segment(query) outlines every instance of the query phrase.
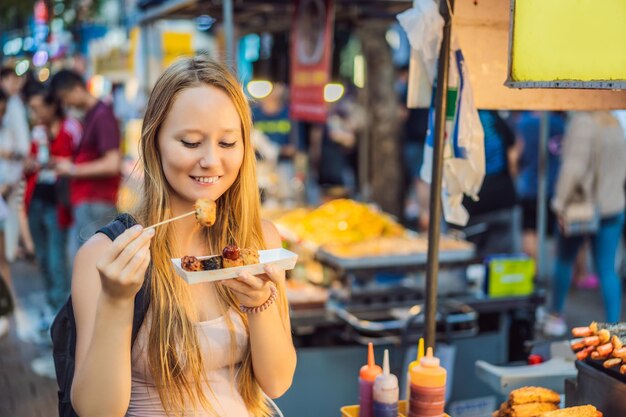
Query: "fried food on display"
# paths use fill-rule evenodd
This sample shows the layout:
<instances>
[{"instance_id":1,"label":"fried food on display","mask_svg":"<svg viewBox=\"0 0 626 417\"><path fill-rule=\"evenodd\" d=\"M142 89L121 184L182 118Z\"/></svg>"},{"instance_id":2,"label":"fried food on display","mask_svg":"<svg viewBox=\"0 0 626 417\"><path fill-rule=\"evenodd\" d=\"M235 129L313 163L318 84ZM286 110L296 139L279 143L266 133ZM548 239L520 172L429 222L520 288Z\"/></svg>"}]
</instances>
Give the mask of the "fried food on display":
<instances>
[{"instance_id":1,"label":"fried food on display","mask_svg":"<svg viewBox=\"0 0 626 417\"><path fill-rule=\"evenodd\" d=\"M602 360L604 368L610 368L620 366L620 373L626 374L626 368L623 364L626 359L626 323L604 323L592 322L589 326L583 327L579 327L572 329L573 336L578 337L571 342L571 348L576 354L577 360L584 360L589 358L593 360Z\"/></svg>"},{"instance_id":2,"label":"fried food on display","mask_svg":"<svg viewBox=\"0 0 626 417\"><path fill-rule=\"evenodd\" d=\"M552 390L540 387L524 387L513 391L509 395L509 399L501 405L500 409L492 414L495 417L538 417L543 413L548 411L557 410L560 402L560 395Z\"/></svg>"},{"instance_id":3,"label":"fried food on display","mask_svg":"<svg viewBox=\"0 0 626 417\"><path fill-rule=\"evenodd\" d=\"M406 230L387 214L380 212L365 204L346 199L339 199L328 202L313 210L297 209L280 217L276 222L294 234L298 239L320 245L332 243L348 244L381 237L405 236Z\"/></svg>"},{"instance_id":4,"label":"fried food on display","mask_svg":"<svg viewBox=\"0 0 626 417\"><path fill-rule=\"evenodd\" d=\"M221 255L212 256L201 260L194 256L183 256L181 259L181 266L185 271L194 272L215 270L247 265L251 265L259 263L259 254L257 250L248 248L241 249L235 245L229 245L224 248Z\"/></svg>"},{"instance_id":5,"label":"fried food on display","mask_svg":"<svg viewBox=\"0 0 626 417\"><path fill-rule=\"evenodd\" d=\"M541 387L524 387L513 391L509 394L509 399L512 404L525 404L538 402L541 403L560 403L560 395L554 391Z\"/></svg>"},{"instance_id":6,"label":"fried food on display","mask_svg":"<svg viewBox=\"0 0 626 417\"><path fill-rule=\"evenodd\" d=\"M578 406L566 408L548 412L543 413L538 417L602 417L602 413L595 408L594 406L590 405L584 405L582 406Z\"/></svg>"}]
</instances>

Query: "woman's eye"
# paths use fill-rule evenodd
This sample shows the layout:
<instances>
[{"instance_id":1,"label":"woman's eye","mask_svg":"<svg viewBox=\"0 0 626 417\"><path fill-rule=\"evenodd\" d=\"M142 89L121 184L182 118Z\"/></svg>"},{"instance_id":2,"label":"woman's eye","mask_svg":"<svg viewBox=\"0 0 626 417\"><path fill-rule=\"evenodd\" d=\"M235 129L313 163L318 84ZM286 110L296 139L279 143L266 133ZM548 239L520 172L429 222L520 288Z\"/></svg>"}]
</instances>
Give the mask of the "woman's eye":
<instances>
[{"instance_id":1,"label":"woman's eye","mask_svg":"<svg viewBox=\"0 0 626 417\"><path fill-rule=\"evenodd\" d=\"M199 146L200 142L190 142L185 140L181 140L182 145L188 148L196 148Z\"/></svg>"},{"instance_id":2,"label":"woman's eye","mask_svg":"<svg viewBox=\"0 0 626 417\"><path fill-rule=\"evenodd\" d=\"M230 142L226 141L222 141L221 143L220 141L220 146L224 148L233 148L236 144L238 142L234 141Z\"/></svg>"}]
</instances>

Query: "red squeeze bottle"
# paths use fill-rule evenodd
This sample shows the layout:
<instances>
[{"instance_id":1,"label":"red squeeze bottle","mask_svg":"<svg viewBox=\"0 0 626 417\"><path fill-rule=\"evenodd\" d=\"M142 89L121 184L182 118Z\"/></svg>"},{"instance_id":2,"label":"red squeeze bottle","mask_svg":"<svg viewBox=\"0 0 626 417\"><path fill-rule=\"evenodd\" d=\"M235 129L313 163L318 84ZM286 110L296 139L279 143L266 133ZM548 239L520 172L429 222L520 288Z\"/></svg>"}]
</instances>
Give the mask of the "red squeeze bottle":
<instances>
[{"instance_id":1,"label":"red squeeze bottle","mask_svg":"<svg viewBox=\"0 0 626 417\"><path fill-rule=\"evenodd\" d=\"M381 367L376 365L374 356L373 345L372 343L368 343L368 363L361 367L359 377L359 417L373 417L373 386L377 376L382 373Z\"/></svg>"},{"instance_id":2,"label":"red squeeze bottle","mask_svg":"<svg viewBox=\"0 0 626 417\"><path fill-rule=\"evenodd\" d=\"M445 369L440 366L440 362L438 358L433 356L432 348L429 347L426 355L421 359L419 364L415 366L411 369L410 380L409 417L441 417L444 415L446 380L447 374Z\"/></svg>"}]
</instances>

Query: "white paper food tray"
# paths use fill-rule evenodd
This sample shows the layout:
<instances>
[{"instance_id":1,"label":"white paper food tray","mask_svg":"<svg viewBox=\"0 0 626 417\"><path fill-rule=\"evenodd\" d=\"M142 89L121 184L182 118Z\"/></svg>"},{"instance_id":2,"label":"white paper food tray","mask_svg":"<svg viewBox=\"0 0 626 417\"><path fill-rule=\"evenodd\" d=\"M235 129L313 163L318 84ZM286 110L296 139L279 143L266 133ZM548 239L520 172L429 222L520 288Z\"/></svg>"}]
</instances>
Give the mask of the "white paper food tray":
<instances>
[{"instance_id":1,"label":"white paper food tray","mask_svg":"<svg viewBox=\"0 0 626 417\"><path fill-rule=\"evenodd\" d=\"M265 265L272 265L279 269L286 270L290 270L294 268L296 264L298 256L294 253L282 248L277 249L263 250L259 251L259 263L257 264L206 271L193 271L195 272L185 271L181 266L181 258L173 258L172 261L178 275L184 279L190 284L228 279L237 277L243 271L247 271L254 275L263 274ZM215 255L196 257L201 260Z\"/></svg>"}]
</instances>

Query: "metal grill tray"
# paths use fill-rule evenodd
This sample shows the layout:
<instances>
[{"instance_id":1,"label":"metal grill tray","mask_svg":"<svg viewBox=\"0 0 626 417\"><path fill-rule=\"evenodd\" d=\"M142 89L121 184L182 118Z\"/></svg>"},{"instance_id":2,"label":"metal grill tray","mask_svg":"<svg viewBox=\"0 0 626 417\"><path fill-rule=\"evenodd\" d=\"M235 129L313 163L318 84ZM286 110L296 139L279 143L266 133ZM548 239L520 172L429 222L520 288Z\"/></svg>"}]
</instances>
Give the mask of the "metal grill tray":
<instances>
[{"instance_id":1,"label":"metal grill tray","mask_svg":"<svg viewBox=\"0 0 626 417\"><path fill-rule=\"evenodd\" d=\"M426 265L427 261L427 252L404 255L392 256L376 256L360 258L347 258L339 257L320 249L315 256L317 260L325 264L344 270L354 270L380 268L395 267L422 266ZM468 262L474 259L475 253L473 249L464 249L466 250L439 251L439 262L452 264L457 263Z\"/></svg>"},{"instance_id":2,"label":"metal grill tray","mask_svg":"<svg viewBox=\"0 0 626 417\"><path fill-rule=\"evenodd\" d=\"M620 366L609 368L605 368L603 365L604 360L594 360L589 358L585 360L585 363L589 365L603 373L612 377L626 384L626 375L624 375L619 372Z\"/></svg>"}]
</instances>

